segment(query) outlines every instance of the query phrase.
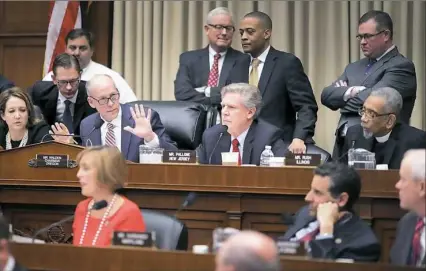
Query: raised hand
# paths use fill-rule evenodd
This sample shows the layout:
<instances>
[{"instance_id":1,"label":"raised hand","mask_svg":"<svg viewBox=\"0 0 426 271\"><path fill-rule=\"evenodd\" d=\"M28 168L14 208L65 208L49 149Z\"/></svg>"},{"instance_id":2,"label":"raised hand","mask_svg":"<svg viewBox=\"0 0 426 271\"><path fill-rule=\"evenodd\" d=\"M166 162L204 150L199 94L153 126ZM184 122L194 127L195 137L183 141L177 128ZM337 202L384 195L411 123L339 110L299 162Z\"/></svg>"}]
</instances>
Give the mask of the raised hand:
<instances>
[{"instance_id":1,"label":"raised hand","mask_svg":"<svg viewBox=\"0 0 426 271\"><path fill-rule=\"evenodd\" d=\"M51 125L51 130L49 130L49 133L55 141L68 144L76 143L73 139L73 137L71 136L62 136L64 135L68 135L69 133L69 131L65 124L56 122L55 123L54 125ZM58 135L63 135L61 136L56 136Z\"/></svg>"},{"instance_id":2,"label":"raised hand","mask_svg":"<svg viewBox=\"0 0 426 271\"><path fill-rule=\"evenodd\" d=\"M135 104L134 108L131 107L130 109L132 117L135 122L135 127L133 128L129 126L124 127L123 129L141 138L145 138L143 139L148 142L155 138L155 134L152 130L151 121L151 109L149 109L148 108L146 116L145 113L144 108L142 104L138 105L139 104Z\"/></svg>"}]
</instances>

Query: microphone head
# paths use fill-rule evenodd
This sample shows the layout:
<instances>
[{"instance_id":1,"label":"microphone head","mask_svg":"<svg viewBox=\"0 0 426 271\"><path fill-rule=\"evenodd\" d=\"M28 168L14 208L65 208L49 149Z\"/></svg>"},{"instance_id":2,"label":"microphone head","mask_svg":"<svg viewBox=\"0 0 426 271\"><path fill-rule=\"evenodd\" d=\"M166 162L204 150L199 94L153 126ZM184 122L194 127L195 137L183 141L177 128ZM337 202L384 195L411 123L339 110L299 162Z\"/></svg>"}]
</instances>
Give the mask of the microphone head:
<instances>
[{"instance_id":1,"label":"microphone head","mask_svg":"<svg viewBox=\"0 0 426 271\"><path fill-rule=\"evenodd\" d=\"M183 204L183 207L187 207L192 205L195 201L197 197L197 193L193 192L190 192L186 198Z\"/></svg>"},{"instance_id":2,"label":"microphone head","mask_svg":"<svg viewBox=\"0 0 426 271\"><path fill-rule=\"evenodd\" d=\"M106 200L100 200L102 201L95 202L92 208L92 210L100 210L108 206L108 204Z\"/></svg>"}]
</instances>

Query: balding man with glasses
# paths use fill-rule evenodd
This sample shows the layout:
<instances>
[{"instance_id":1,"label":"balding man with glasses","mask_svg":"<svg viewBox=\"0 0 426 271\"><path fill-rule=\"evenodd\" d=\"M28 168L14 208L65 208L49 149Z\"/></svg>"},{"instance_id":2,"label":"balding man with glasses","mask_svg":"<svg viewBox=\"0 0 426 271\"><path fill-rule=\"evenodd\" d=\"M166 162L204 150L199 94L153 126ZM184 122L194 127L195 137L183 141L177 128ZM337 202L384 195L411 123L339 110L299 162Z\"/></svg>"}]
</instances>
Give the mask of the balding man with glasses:
<instances>
[{"instance_id":1,"label":"balding man with glasses","mask_svg":"<svg viewBox=\"0 0 426 271\"><path fill-rule=\"evenodd\" d=\"M350 147L357 148L361 148L375 153L376 160L376 164L386 164L389 169L399 169L405 152L410 149L426 148L426 132L410 126L400 121L403 98L397 90L387 87L373 90L364 103L362 108L358 112L361 118L361 123L348 128L343 149L346 154ZM341 158L345 161L348 161L347 155Z\"/></svg>"},{"instance_id":2,"label":"balding man with glasses","mask_svg":"<svg viewBox=\"0 0 426 271\"><path fill-rule=\"evenodd\" d=\"M397 90L401 94L403 101L402 108L400 114L400 121L408 124L412 113L416 96L416 74L413 62L400 54L397 48L393 43L393 23L391 17L385 12L372 10L364 14L359 20L358 34L356 37L360 42L360 46L365 58L350 64L346 67L342 75L329 86L323 89L320 102L332 110L340 110L341 116L336 129L336 141L333 153L333 159L336 159L343 154L342 148L348 128L352 126L360 123L360 117L358 111L371 92L376 89L384 87L391 87Z\"/></svg>"},{"instance_id":3,"label":"balding man with glasses","mask_svg":"<svg viewBox=\"0 0 426 271\"><path fill-rule=\"evenodd\" d=\"M214 105L219 106L221 101L220 89L224 86L230 72L234 67L238 59L244 57L243 53L231 48L232 40L235 30L231 12L226 8L222 7L218 7L208 13L204 30L209 42L208 46L202 49L185 52L180 55L179 66L174 84L175 86L175 98L179 101L191 101L209 105Z\"/></svg>"}]
</instances>

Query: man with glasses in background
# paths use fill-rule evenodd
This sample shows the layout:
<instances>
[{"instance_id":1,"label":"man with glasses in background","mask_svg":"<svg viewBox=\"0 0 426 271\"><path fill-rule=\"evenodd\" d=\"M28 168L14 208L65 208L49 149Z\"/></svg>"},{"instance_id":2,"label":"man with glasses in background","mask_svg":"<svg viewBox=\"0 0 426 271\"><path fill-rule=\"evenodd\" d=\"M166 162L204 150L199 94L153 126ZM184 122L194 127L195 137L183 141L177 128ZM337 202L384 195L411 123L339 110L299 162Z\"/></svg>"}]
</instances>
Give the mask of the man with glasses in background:
<instances>
[{"instance_id":1,"label":"man with glasses in background","mask_svg":"<svg viewBox=\"0 0 426 271\"><path fill-rule=\"evenodd\" d=\"M332 110L336 110L340 109L341 116L337 126L336 135L336 141L333 153L333 159L339 159L343 153L342 148L348 128L361 122L358 112L369 95L373 90L384 87L391 87L397 90L401 95L403 100L402 109L400 115L400 121L408 124L410 119L416 97L416 77L415 68L413 62L400 54L397 48L393 43L393 25L391 17L385 12L372 10L364 14L359 20L358 34L356 37L360 42L360 46L365 58L348 65L341 76L329 86L323 89L320 102Z\"/></svg>"},{"instance_id":2,"label":"man with glasses in background","mask_svg":"<svg viewBox=\"0 0 426 271\"><path fill-rule=\"evenodd\" d=\"M231 48L232 40L235 30L231 12L227 8L219 7L209 12L204 29L210 45L202 49L185 52L180 55L179 66L174 84L175 84L175 98L179 101L191 101L209 105L214 105L219 106L221 101L220 89L224 86L230 72L239 58L244 57L244 54Z\"/></svg>"},{"instance_id":3,"label":"man with glasses in background","mask_svg":"<svg viewBox=\"0 0 426 271\"><path fill-rule=\"evenodd\" d=\"M410 149L426 148L426 132L410 126L399 121L401 116L403 99L400 93L395 89L388 87L384 87L372 91L359 111L361 118L361 123L348 128L343 148L344 154L351 148L361 148L375 153L376 164L387 164L389 169L399 169L405 152ZM347 154L341 160L348 161Z\"/></svg>"},{"instance_id":4,"label":"man with glasses in background","mask_svg":"<svg viewBox=\"0 0 426 271\"><path fill-rule=\"evenodd\" d=\"M88 102L91 107L97 110L97 113L85 118L81 123L80 129L82 136L91 141L92 145L105 145L117 147L122 152L124 159L138 163L139 161L139 145L143 144L153 148L162 148L166 150L177 150L176 143L172 141L166 133L158 113L151 109L144 108L141 104L137 104L133 107L127 104L120 104L120 94L117 89L112 78L108 75L94 75L87 83Z\"/></svg>"},{"instance_id":5,"label":"man with glasses in background","mask_svg":"<svg viewBox=\"0 0 426 271\"><path fill-rule=\"evenodd\" d=\"M48 124L52 126L52 131L56 134L71 134L80 135L80 123L86 117L96 112L93 108L90 107L87 101L87 95L85 85L80 79L80 67L78 59L75 56L64 53L57 56L54 60L52 70L52 78L53 82L47 81L38 81L29 89L29 93L34 105L39 108L44 119ZM75 138L76 142L81 142L81 139Z\"/></svg>"}]
</instances>

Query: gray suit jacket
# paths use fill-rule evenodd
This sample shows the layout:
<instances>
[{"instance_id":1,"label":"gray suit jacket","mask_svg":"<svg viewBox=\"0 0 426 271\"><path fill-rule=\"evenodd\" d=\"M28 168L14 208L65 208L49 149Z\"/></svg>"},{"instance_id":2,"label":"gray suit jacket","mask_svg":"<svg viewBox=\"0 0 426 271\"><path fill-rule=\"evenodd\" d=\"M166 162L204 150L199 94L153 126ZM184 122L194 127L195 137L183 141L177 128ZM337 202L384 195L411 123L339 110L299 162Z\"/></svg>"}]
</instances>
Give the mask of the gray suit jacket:
<instances>
[{"instance_id":1,"label":"gray suit jacket","mask_svg":"<svg viewBox=\"0 0 426 271\"><path fill-rule=\"evenodd\" d=\"M360 118L358 111L373 89L374 90L383 87L390 87L394 88L402 95L403 101L403 107L401 113L401 121L408 124L412 113L416 97L416 74L413 62L401 55L396 47L371 66L369 73L365 73L366 67L368 63L368 59L364 58L347 66L343 74L334 82L323 90L321 97L321 103L334 111L340 109L341 115L337 129L338 131L346 122L349 127L360 123ZM367 89L361 92L356 96L344 102L343 98L344 94L350 86L365 86ZM346 81L349 87L335 87L334 83L341 80Z\"/></svg>"}]
</instances>

